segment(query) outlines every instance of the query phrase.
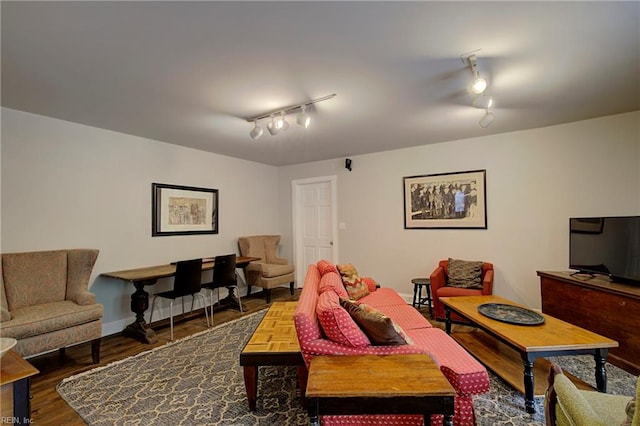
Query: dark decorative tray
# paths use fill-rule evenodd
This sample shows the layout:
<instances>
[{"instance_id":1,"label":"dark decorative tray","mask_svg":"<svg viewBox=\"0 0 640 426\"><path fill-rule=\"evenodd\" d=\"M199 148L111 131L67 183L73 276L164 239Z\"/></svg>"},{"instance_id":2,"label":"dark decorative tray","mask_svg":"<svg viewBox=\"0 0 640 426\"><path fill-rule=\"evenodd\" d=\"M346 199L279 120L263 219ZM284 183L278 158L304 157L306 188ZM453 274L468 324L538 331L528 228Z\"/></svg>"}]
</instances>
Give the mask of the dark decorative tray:
<instances>
[{"instance_id":1,"label":"dark decorative tray","mask_svg":"<svg viewBox=\"0 0 640 426\"><path fill-rule=\"evenodd\" d=\"M519 325L539 325L544 323L544 317L537 312L517 306L505 304L493 303L487 303L478 306L478 312L488 317L502 322Z\"/></svg>"}]
</instances>

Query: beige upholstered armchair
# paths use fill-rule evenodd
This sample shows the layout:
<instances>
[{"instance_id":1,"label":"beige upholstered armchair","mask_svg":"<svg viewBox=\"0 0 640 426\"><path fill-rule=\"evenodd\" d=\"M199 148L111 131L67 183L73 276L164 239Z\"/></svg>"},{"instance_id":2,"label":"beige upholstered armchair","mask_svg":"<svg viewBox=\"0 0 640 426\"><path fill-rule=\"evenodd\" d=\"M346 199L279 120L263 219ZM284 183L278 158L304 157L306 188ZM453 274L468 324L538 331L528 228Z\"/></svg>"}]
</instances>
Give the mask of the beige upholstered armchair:
<instances>
[{"instance_id":1,"label":"beige upholstered armchair","mask_svg":"<svg viewBox=\"0 0 640 426\"><path fill-rule=\"evenodd\" d=\"M547 426L571 426L575 425L602 426L618 425L627 426L640 426L640 410L637 406L640 395L640 378L637 379L635 397L616 395L578 389L563 373L560 367L552 363L550 369L548 380L549 385L545 394L544 406L545 410L545 420Z\"/></svg>"},{"instance_id":2,"label":"beige upholstered armchair","mask_svg":"<svg viewBox=\"0 0 640 426\"><path fill-rule=\"evenodd\" d=\"M100 342L102 331L103 306L96 303L95 294L88 292L88 282L99 251L92 249L75 249L71 250L42 251L18 253L3 253L0 292L1 307L0 312L0 336L15 338L18 342L14 349L24 357L59 349L62 357L65 347L88 341L92 342L92 358L94 363L98 363L100 356Z\"/></svg>"},{"instance_id":3,"label":"beige upholstered armchair","mask_svg":"<svg viewBox=\"0 0 640 426\"><path fill-rule=\"evenodd\" d=\"M266 302L271 303L270 293L271 289L288 283L290 287L291 294L294 295L294 266L289 264L286 258L277 257L277 250L281 237L278 235L260 235L254 236L240 237L238 241L241 256L260 257L259 261L251 262L244 269L248 287L247 292L248 297L251 291L252 286L262 287L266 296Z\"/></svg>"}]
</instances>

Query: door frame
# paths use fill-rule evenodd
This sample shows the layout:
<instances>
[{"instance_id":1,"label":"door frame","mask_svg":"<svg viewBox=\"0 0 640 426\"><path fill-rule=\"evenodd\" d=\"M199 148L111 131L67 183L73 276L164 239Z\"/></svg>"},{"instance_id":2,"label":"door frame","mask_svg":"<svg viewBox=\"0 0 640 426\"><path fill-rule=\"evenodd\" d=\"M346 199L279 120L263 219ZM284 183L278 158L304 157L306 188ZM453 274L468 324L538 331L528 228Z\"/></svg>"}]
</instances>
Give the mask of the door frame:
<instances>
[{"instance_id":1,"label":"door frame","mask_svg":"<svg viewBox=\"0 0 640 426\"><path fill-rule=\"evenodd\" d=\"M331 203L332 239L333 243L332 248L332 262L338 262L338 244L337 203L337 175L325 176L292 180L292 215L293 255L296 274L296 280L299 288L302 288L308 265L299 265L299 259L304 259L300 252L303 246L299 240L302 234L299 228L302 220L301 197L301 192L304 186L312 184L329 183L331 190Z\"/></svg>"}]
</instances>

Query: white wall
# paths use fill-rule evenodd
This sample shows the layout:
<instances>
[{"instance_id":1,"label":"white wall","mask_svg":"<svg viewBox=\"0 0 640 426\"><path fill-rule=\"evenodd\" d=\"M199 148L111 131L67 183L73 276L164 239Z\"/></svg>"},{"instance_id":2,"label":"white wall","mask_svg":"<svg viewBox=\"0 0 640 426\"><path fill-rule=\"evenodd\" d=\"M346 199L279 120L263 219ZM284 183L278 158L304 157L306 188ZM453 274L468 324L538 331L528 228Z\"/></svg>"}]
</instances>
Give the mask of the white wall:
<instances>
[{"instance_id":1,"label":"white wall","mask_svg":"<svg viewBox=\"0 0 640 426\"><path fill-rule=\"evenodd\" d=\"M2 189L1 232L3 252L11 252L84 247L101 249L91 280L90 287L105 308L103 332L107 334L118 332L134 318L130 310L130 296L134 287L116 280L97 277L99 273L166 263L180 259L238 252L237 238L242 235L278 232L277 169L273 167L54 119L2 108ZM219 189L219 235L202 235L151 237L151 186L154 182ZM164 279L146 290L152 292L171 287L171 280Z\"/></svg>"},{"instance_id":2,"label":"white wall","mask_svg":"<svg viewBox=\"0 0 640 426\"><path fill-rule=\"evenodd\" d=\"M450 257L493 262L495 269L494 293L539 308L540 304L538 270L568 270L568 220L570 216L640 215L640 112L620 115L543 128L366 155L352 156L353 172L344 170L344 158L279 168L278 179L281 209L280 226L285 245L291 248L291 180L317 176L338 175L338 221L346 223L346 229L338 231L340 262L352 262L363 275L370 276L406 295L412 292L411 278L428 276L439 260ZM488 230L404 230L402 176L474 170L487 169ZM292 258L293 249L284 256Z\"/></svg>"}]
</instances>

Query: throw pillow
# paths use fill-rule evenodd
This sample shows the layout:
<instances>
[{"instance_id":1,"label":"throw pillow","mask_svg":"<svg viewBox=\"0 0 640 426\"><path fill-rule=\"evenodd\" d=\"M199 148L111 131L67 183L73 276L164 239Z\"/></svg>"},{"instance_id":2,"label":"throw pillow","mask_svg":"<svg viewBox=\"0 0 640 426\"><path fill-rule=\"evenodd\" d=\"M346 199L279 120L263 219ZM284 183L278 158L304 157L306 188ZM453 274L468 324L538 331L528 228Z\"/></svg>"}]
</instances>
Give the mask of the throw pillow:
<instances>
[{"instance_id":1,"label":"throw pillow","mask_svg":"<svg viewBox=\"0 0 640 426\"><path fill-rule=\"evenodd\" d=\"M335 272L336 274L340 274L339 273L335 265L331 263L326 260L322 259L322 260L318 261L316 265L321 275L322 276L323 276L327 273L331 272Z\"/></svg>"},{"instance_id":2,"label":"throw pillow","mask_svg":"<svg viewBox=\"0 0 640 426\"><path fill-rule=\"evenodd\" d=\"M368 289L370 293L372 293L376 291L378 287L378 283L376 281L369 277L362 277L363 280L367 286Z\"/></svg>"},{"instance_id":3,"label":"throw pillow","mask_svg":"<svg viewBox=\"0 0 640 426\"><path fill-rule=\"evenodd\" d=\"M403 330L388 317L376 309L364 304L357 304L344 298L340 298L340 304L351 316L356 323L365 333L373 345L405 345L411 343Z\"/></svg>"},{"instance_id":4,"label":"throw pillow","mask_svg":"<svg viewBox=\"0 0 640 426\"><path fill-rule=\"evenodd\" d=\"M482 289L482 269L483 261L468 261L448 258L448 281L447 285L452 287L471 288L475 288Z\"/></svg>"},{"instance_id":5,"label":"throw pillow","mask_svg":"<svg viewBox=\"0 0 640 426\"><path fill-rule=\"evenodd\" d=\"M316 313L321 327L325 335L329 340L342 345L354 347L364 347L372 345L365 333L361 330L346 310L340 305L339 298L335 292L331 291L326 291L319 296L316 308Z\"/></svg>"},{"instance_id":6,"label":"throw pillow","mask_svg":"<svg viewBox=\"0 0 640 426\"><path fill-rule=\"evenodd\" d=\"M370 293L368 286L359 275L355 267L351 263L343 265L336 265L339 271L346 290L351 300L357 300L365 296Z\"/></svg>"},{"instance_id":7,"label":"throw pillow","mask_svg":"<svg viewBox=\"0 0 640 426\"><path fill-rule=\"evenodd\" d=\"M318 293L320 294L326 291L332 291L336 293L339 297L343 297L348 298L349 296L344 286L340 276L337 272L329 272L322 276L319 285Z\"/></svg>"}]
</instances>

